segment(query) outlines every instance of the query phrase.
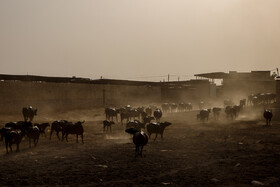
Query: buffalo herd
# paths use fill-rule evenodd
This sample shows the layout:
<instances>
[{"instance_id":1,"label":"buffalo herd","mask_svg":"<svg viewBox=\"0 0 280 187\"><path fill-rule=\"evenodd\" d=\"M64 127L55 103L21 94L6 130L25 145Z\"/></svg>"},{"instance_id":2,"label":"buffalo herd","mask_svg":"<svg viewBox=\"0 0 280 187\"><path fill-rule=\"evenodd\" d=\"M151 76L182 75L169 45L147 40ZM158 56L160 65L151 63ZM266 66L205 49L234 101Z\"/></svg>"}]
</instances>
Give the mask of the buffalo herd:
<instances>
[{"instance_id":1,"label":"buffalo herd","mask_svg":"<svg viewBox=\"0 0 280 187\"><path fill-rule=\"evenodd\" d=\"M163 139L163 133L165 128L172 124L169 122L161 122L162 116L166 114L180 112L187 112L193 110L192 103L188 102L182 102L178 103L162 103L160 108L155 105L151 105L147 107L140 107L134 108L130 105L125 106L120 108L112 108L114 107L105 108L105 114L107 120L103 121L104 127L104 132L106 126L109 127L111 132L111 125L114 124L114 119L118 124L118 113L120 117L120 123L123 125L125 121L126 125L125 128L127 133L133 134L133 141L136 147L136 156L138 155L142 156L142 152L143 146L147 144L148 140L151 136L151 134L155 133L155 141L159 133ZM196 116L197 120L199 120L203 123L207 122L210 118L210 114L213 113L213 117L214 121L219 121L221 113L223 113L226 119L230 121L236 120L243 111L246 105L251 106L261 106L265 108L263 115L266 120L268 126L271 124L272 112L271 110L266 109L267 106L275 102L276 94L265 93L267 94L255 94L249 95L246 104L246 99L242 99L236 104L230 99L225 99L223 107L219 106L216 106L212 108L206 108L206 103L202 100L198 102L198 113ZM146 136L145 131L147 134Z\"/></svg>"},{"instance_id":2,"label":"buffalo herd","mask_svg":"<svg viewBox=\"0 0 280 187\"><path fill-rule=\"evenodd\" d=\"M12 146L14 143L16 146L16 151L19 151L19 146L25 136L29 142L29 147L31 147L33 141L34 148L38 145L40 135L44 135L46 137L45 131L47 127L51 127L50 140L52 135L53 131L56 131L56 134L59 140L63 141L65 137L68 142L68 135L73 134L77 136L77 143L78 141L78 135L82 136L81 137L82 143L84 143L83 138L83 134L84 132L82 124L86 121L79 121L75 123L69 122L65 120L55 121L51 123L51 126L49 122L41 123L34 123L32 122L35 115L37 115L37 110L30 106L22 108L22 112L24 121L10 122L6 123L0 130L1 137L1 141L5 140L6 153L12 152L13 151ZM59 136L59 132L63 133L62 134L61 139Z\"/></svg>"},{"instance_id":3,"label":"buffalo herd","mask_svg":"<svg viewBox=\"0 0 280 187\"><path fill-rule=\"evenodd\" d=\"M103 122L103 132L112 131L112 126L119 124L123 125L126 132L133 135L133 142L135 146L136 157L138 155L142 156L142 149L147 143L152 134L155 134L155 141L159 133L163 139L163 133L165 128L172 124L169 122L162 122L161 119L164 115L180 112L187 112L193 110L193 105L189 102L181 102L177 103L164 103L159 107L153 104L146 107L142 106L138 107L133 107L129 105L117 108L113 107L105 107L105 119ZM82 143L84 143L83 135L84 131L83 125L84 121L71 122L66 120L59 120L51 122L39 123L33 123L33 119L37 114L37 109L30 106L22 108L23 121L11 122L6 123L3 128L0 129L1 141L5 140L6 154L13 150L11 145L16 144L16 150L19 151L19 146L24 136L26 136L29 141L29 147L33 144L35 148L38 143L40 135L47 137L46 136L45 129L50 127L50 133L49 138L50 140L54 131L59 141L68 141L68 135L71 134L76 135L76 143L80 135ZM245 99L241 99L236 105L231 99L225 99L223 107L217 106L210 108L205 108L206 104L202 100L198 102L198 113L195 117L203 123L208 121L212 114L214 121L219 121L221 113L224 113L225 118L231 121L236 119L243 111L245 106L248 107L263 106L264 110L263 115L266 121L266 126L270 126L272 117L273 117L272 110L266 107L276 102L276 95L268 93L264 94L252 94L248 96L247 103Z\"/></svg>"}]
</instances>

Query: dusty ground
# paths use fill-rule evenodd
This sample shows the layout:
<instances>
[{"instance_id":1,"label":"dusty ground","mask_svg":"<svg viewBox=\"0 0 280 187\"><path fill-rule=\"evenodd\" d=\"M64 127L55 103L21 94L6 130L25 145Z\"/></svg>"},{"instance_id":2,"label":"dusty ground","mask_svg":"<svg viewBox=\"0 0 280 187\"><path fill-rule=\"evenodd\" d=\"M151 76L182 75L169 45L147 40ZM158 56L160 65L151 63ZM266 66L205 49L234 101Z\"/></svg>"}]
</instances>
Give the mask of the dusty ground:
<instances>
[{"instance_id":1,"label":"dusty ground","mask_svg":"<svg viewBox=\"0 0 280 187\"><path fill-rule=\"evenodd\" d=\"M280 186L280 122L274 122L270 128L264 127L265 123L260 113L255 113L255 116L241 115L239 119L229 122L222 119L217 123L212 119L204 124L196 120L197 111L166 114L161 120L172 122L172 125L166 128L163 140L159 139L155 141L150 139L148 145L144 147L144 157L134 157L134 146L130 136L124 132L124 127L119 124L112 126L112 133L103 133L101 121L104 120L104 110L94 110L75 111L50 115L46 114L39 114L34 118L35 122L49 122L61 119L66 119L70 121L85 120L84 128L85 144L75 143L75 136L69 134L69 142L60 142L54 134L51 141L48 137L40 137L38 146L30 148L26 139L20 144L20 152L14 152L6 155L4 144L0 150L0 186L11 185L69 185L73 186L114 185L128 186L133 185L210 186L240 186L261 185ZM2 116L0 120L2 127L5 122L22 120L22 116Z\"/></svg>"}]
</instances>

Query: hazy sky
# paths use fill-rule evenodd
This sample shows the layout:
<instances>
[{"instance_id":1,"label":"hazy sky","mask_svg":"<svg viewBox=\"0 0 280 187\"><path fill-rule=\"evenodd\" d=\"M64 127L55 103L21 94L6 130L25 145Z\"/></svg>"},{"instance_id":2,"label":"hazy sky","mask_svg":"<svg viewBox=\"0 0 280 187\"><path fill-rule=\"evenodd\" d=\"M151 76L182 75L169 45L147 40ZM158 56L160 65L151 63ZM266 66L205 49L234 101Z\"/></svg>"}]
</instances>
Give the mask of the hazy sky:
<instances>
[{"instance_id":1,"label":"hazy sky","mask_svg":"<svg viewBox=\"0 0 280 187\"><path fill-rule=\"evenodd\" d=\"M157 80L164 79L163 75L172 74L171 78L185 80L197 73L201 73L221 71L226 72L233 70L244 72L254 70L271 70L280 66L280 0L274 0L124 0L9 0L0 0L0 73L7 74L22 74L52 76L75 76L95 79L101 76L108 78L128 79L143 77L148 81L150 76Z\"/></svg>"}]
</instances>

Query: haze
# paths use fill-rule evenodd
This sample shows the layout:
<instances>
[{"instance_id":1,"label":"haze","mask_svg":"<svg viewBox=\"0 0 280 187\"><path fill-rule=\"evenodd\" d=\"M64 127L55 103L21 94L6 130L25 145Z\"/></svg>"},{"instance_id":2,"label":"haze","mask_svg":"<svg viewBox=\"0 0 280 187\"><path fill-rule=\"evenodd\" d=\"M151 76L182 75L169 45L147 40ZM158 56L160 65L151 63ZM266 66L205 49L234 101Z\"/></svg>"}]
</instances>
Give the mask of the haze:
<instances>
[{"instance_id":1,"label":"haze","mask_svg":"<svg viewBox=\"0 0 280 187\"><path fill-rule=\"evenodd\" d=\"M274 0L185 0L143 0L139 1L123 0L98 0L94 1L54 0L39 1L35 0L0 0L0 73L9 74L27 74L49 76L75 76L95 79L101 76L105 78L153 80L160 81L165 75L170 74L183 80L191 78L194 74L220 71L227 72L231 70L239 71L264 70L272 70L279 66L280 58L280 0Z\"/></svg>"}]
</instances>

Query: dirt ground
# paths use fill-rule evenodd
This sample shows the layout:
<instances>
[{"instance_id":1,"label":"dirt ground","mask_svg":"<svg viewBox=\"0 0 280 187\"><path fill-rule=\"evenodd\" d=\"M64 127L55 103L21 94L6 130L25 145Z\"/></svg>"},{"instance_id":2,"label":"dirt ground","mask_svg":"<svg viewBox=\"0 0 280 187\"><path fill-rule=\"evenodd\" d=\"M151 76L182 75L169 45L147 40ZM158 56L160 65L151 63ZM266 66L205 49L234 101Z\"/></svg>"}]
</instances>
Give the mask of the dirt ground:
<instances>
[{"instance_id":1,"label":"dirt ground","mask_svg":"<svg viewBox=\"0 0 280 187\"><path fill-rule=\"evenodd\" d=\"M144 157L134 157L134 147L131 136L124 132L124 126L117 124L112 127L112 132L104 133L101 121L105 118L103 109L82 110L53 114L39 114L34 118L34 122L51 122L55 120L65 119L71 121L85 120L84 129L84 144L76 142L75 135L69 135L69 142L59 142L54 133L49 141L49 129L46 137L41 136L37 147L29 148L27 138L20 145L20 152L14 152L6 154L3 142L0 150L0 186L14 185L18 186L27 185L42 185L55 186L59 185L74 186L131 186L135 185L154 186L244 186L259 185L280 186L280 122L273 121L271 127L266 127L261 112L253 112L249 108L234 121L226 121L222 115L220 120L215 122L212 116L208 122L202 123L196 120L197 111L164 114L161 121L168 121L173 124L165 129L163 141L159 138L154 141L152 137L144 148ZM0 123L2 127L6 122L23 120L21 115L0 115Z\"/></svg>"}]
</instances>

